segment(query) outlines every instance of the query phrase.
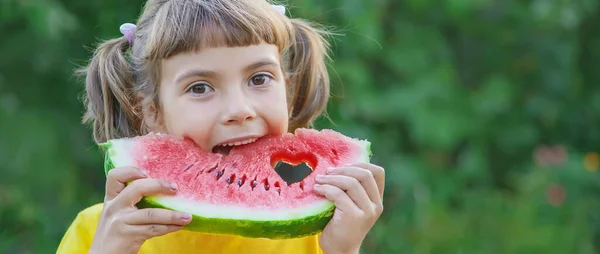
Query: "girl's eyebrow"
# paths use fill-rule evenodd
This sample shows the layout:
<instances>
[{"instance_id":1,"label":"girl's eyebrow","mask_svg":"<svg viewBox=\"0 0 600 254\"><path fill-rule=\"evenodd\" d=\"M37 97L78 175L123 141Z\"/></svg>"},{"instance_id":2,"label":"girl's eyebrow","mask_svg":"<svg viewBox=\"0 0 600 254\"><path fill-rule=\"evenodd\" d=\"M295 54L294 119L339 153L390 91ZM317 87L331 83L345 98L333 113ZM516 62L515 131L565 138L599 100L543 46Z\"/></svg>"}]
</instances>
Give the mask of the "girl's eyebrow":
<instances>
[{"instance_id":1,"label":"girl's eyebrow","mask_svg":"<svg viewBox=\"0 0 600 254\"><path fill-rule=\"evenodd\" d=\"M212 71L205 70L199 69L192 69L186 71L177 77L174 83L180 83L187 79L191 77L202 77L213 78L217 76L216 72ZM250 72L251 70L266 66L271 66L279 68L279 64L277 62L267 58L265 58L258 61L249 65L244 68L244 72Z\"/></svg>"},{"instance_id":2,"label":"girl's eyebrow","mask_svg":"<svg viewBox=\"0 0 600 254\"><path fill-rule=\"evenodd\" d=\"M184 74L179 75L175 81L175 83L180 83L187 79L191 77L205 77L212 78L216 76L216 72L199 69L191 69L193 70L188 70L183 73Z\"/></svg>"},{"instance_id":3,"label":"girl's eyebrow","mask_svg":"<svg viewBox=\"0 0 600 254\"><path fill-rule=\"evenodd\" d=\"M249 65L244 68L244 71L247 72L251 71L251 70L266 66L272 66L274 67L279 68L279 64L271 59L267 58L263 59L261 59L258 61Z\"/></svg>"}]
</instances>

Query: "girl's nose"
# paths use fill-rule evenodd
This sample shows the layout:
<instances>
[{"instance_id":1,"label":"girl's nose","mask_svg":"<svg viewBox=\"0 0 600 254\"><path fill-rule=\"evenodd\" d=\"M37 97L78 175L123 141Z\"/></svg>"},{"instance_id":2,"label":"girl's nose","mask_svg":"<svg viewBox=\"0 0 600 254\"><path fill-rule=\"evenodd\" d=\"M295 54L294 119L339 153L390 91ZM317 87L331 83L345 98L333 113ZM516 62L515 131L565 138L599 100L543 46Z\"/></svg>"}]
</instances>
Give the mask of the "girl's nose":
<instances>
[{"instance_id":1,"label":"girl's nose","mask_svg":"<svg viewBox=\"0 0 600 254\"><path fill-rule=\"evenodd\" d=\"M243 91L237 91L233 94L231 94L224 104L225 110L223 116L223 124L242 124L246 121L252 120L256 117L256 113L253 107L249 98L247 98Z\"/></svg>"}]
</instances>

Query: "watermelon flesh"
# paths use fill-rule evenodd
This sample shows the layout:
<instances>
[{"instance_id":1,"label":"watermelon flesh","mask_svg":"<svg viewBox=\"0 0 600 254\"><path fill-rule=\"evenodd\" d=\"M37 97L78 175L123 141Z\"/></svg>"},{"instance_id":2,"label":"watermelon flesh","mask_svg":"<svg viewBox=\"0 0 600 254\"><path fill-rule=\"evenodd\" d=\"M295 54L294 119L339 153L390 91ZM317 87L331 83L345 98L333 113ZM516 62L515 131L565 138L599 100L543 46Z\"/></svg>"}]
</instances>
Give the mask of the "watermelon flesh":
<instances>
[{"instance_id":1,"label":"watermelon flesh","mask_svg":"<svg viewBox=\"0 0 600 254\"><path fill-rule=\"evenodd\" d=\"M319 233L331 219L335 208L332 202L312 191L316 174L326 174L327 168L341 166L351 163L368 162L370 157L370 145L368 141L350 138L332 130L297 129L294 133L287 133L281 136L270 136L261 138L252 143L233 147L227 155L203 151L191 141L167 135L153 134L131 138L114 139L100 145L106 149L105 172L115 167L133 166L146 170L150 178L157 178L178 183L178 193L173 196L147 196L139 203L137 207L160 207L190 213L194 218L184 229L206 233L238 235L247 237L277 239L296 238ZM288 183L273 169L277 163L285 163L296 165L303 163L311 168L312 172L305 178L298 182Z\"/></svg>"}]
</instances>

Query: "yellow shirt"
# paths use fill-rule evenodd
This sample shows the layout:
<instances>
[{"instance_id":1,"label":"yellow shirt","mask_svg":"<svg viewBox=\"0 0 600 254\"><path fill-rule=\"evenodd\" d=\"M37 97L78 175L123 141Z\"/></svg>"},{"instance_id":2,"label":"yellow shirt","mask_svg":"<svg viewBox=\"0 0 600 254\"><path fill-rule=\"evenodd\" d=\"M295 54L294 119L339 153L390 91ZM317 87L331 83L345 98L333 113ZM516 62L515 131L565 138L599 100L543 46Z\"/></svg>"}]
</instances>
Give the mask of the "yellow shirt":
<instances>
[{"instance_id":1,"label":"yellow shirt","mask_svg":"<svg viewBox=\"0 0 600 254\"><path fill-rule=\"evenodd\" d=\"M318 235L295 239L275 240L247 238L224 235L213 235L194 232L184 230L180 230L175 232L158 237L151 238L145 242L140 250L139 254L172 253L206 253L217 254L222 253L267 254L271 253L284 254L298 253L307 254L322 254L319 244ZM91 245L102 210L102 204L96 204L80 212L66 232L57 250L57 254L70 254L87 253Z\"/></svg>"}]
</instances>

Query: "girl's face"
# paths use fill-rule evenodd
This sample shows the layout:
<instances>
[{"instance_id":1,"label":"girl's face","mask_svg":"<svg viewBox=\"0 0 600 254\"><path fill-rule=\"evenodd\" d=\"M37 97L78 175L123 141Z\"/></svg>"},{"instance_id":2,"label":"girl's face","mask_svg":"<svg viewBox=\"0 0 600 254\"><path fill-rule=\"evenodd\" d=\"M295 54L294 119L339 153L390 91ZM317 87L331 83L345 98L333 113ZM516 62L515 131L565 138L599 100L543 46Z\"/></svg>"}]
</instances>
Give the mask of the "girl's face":
<instances>
[{"instance_id":1,"label":"girl's face","mask_svg":"<svg viewBox=\"0 0 600 254\"><path fill-rule=\"evenodd\" d=\"M288 114L286 96L285 78L280 65L278 48L268 43L245 47L221 47L204 49L196 53L179 54L162 61L159 98L161 111L160 115L162 120L155 130L165 133L191 139L204 150L209 151L218 146L225 144L238 144L251 141L268 134L280 134L286 132L288 127Z\"/></svg>"}]
</instances>

